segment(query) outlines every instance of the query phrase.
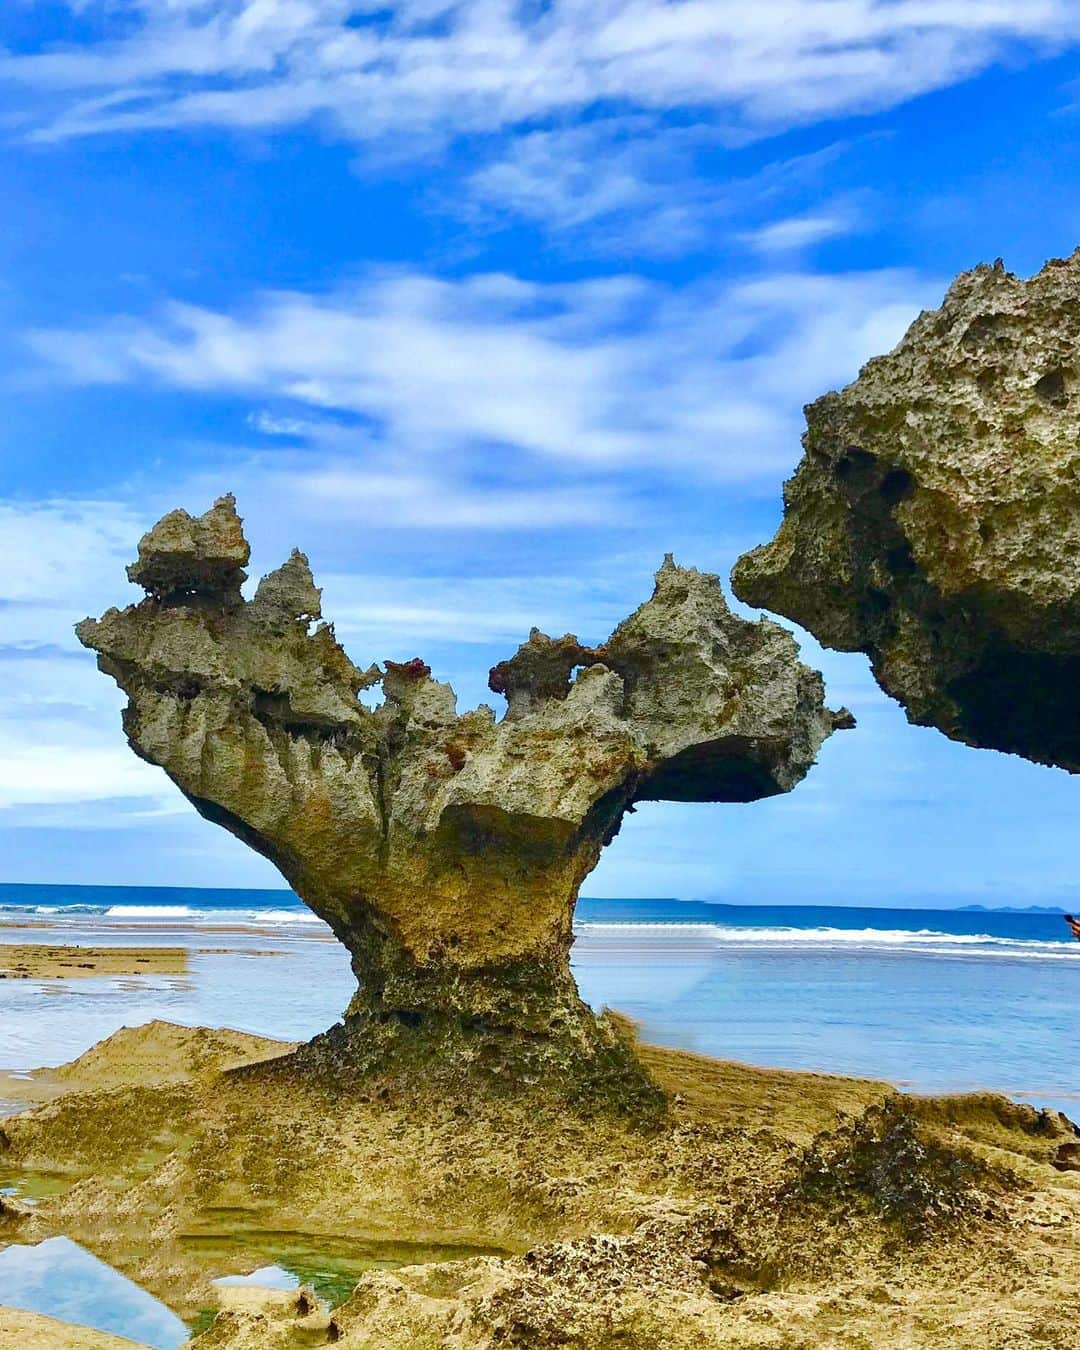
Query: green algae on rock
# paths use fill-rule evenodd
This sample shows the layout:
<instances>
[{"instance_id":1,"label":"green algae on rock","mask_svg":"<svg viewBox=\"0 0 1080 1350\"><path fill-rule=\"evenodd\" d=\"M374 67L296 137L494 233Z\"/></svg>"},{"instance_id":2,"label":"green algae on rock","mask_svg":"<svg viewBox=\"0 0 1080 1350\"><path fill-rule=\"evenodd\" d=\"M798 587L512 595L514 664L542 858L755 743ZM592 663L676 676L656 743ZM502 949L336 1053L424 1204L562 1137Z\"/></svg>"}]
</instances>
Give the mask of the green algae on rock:
<instances>
[{"instance_id":1,"label":"green algae on rock","mask_svg":"<svg viewBox=\"0 0 1080 1350\"><path fill-rule=\"evenodd\" d=\"M775 540L740 558L732 577L739 598L796 619L830 647L867 652L880 685L903 704L911 722L937 727L953 739L1080 771L1080 431L1080 252L1050 263L1025 283L996 262L957 277L939 310L920 314L894 352L870 361L851 385L808 406L804 458L785 490L785 517Z\"/></svg>"},{"instance_id":2,"label":"green algae on rock","mask_svg":"<svg viewBox=\"0 0 1080 1350\"><path fill-rule=\"evenodd\" d=\"M492 689L507 694L508 711L500 721L487 706L458 715L453 689L434 680L422 660L355 668L320 615L320 593L300 552L262 580L250 602L240 592L249 550L231 497L198 519L173 511L143 538L131 577L149 591L143 602L79 624L78 634L129 697L123 724L134 752L163 768L199 811L272 860L298 894L350 950L359 985L341 1030L321 1045L324 1059L358 1051L369 1064L431 1052L459 1062L473 1058L537 1081L558 1064L594 1063L602 1075L625 1073L630 1054L612 1022L595 1017L579 998L568 965L578 889L636 801L744 802L789 790L804 776L838 718L824 707L821 676L799 663L794 638L770 621L750 623L730 613L717 578L664 560L652 596L597 649L537 632L491 674ZM385 698L375 710L360 702L359 692L381 682Z\"/></svg>"}]
</instances>

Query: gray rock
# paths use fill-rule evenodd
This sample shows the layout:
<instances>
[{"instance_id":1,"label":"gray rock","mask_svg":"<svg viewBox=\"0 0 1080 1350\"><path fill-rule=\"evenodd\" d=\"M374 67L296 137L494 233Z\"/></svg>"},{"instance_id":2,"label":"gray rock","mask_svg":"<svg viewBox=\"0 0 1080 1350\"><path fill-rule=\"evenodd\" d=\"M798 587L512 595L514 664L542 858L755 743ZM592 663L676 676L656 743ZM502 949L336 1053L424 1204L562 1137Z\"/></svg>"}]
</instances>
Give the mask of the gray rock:
<instances>
[{"instance_id":1,"label":"gray rock","mask_svg":"<svg viewBox=\"0 0 1080 1350\"><path fill-rule=\"evenodd\" d=\"M642 800L743 802L789 790L804 776L837 719L824 708L821 676L800 664L792 636L770 621L748 622L730 613L717 578L664 561L652 596L596 650L534 631L516 655L491 671L492 688L509 696L509 711L501 721L485 706L459 715L453 691L418 660L358 670L319 617L319 594L300 553L261 582L252 602L238 597L235 571L248 549L230 498L198 521L173 513L143 539L136 573L151 594L139 604L78 625L78 636L130 697L123 723L134 752L162 767L203 815L228 829L275 863L291 886L349 948L360 986L346 1016L346 1033L362 1028L372 1056L453 1044L457 1058L506 1061L514 1046L549 1074L553 1060L625 1059L618 1036L581 1004L568 966L577 891L629 810ZM385 701L373 711L358 700L359 690L381 681Z\"/></svg>"},{"instance_id":2,"label":"gray rock","mask_svg":"<svg viewBox=\"0 0 1080 1350\"><path fill-rule=\"evenodd\" d=\"M996 263L958 276L939 310L921 314L894 352L870 361L853 384L808 406L804 458L785 490L785 517L775 540L741 558L732 575L739 598L793 618L832 648L868 653L879 684L904 705L910 720L972 745L1018 753L1033 760L1080 772L1080 350L1080 251L1023 282Z\"/></svg>"},{"instance_id":3,"label":"gray rock","mask_svg":"<svg viewBox=\"0 0 1080 1350\"><path fill-rule=\"evenodd\" d=\"M250 551L235 510L235 499L230 495L221 498L201 517L193 518L183 509L174 510L161 519L138 543L138 561L127 568L128 580L140 585L158 599L189 598L200 595L230 596L238 599Z\"/></svg>"}]
</instances>

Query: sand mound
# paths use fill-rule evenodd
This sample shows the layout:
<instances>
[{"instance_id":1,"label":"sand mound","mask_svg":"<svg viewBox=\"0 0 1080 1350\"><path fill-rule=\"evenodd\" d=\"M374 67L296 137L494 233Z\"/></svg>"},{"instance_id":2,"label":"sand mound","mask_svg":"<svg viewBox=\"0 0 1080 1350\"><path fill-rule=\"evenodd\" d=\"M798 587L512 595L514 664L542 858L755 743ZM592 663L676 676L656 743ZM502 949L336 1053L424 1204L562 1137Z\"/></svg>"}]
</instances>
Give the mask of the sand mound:
<instances>
[{"instance_id":1,"label":"sand mound","mask_svg":"<svg viewBox=\"0 0 1080 1350\"><path fill-rule=\"evenodd\" d=\"M664 1117L636 1122L624 1112L573 1110L543 1095L455 1096L410 1081L342 1083L304 1074L304 1056L259 1059L287 1048L255 1037L153 1024L120 1032L65 1068L65 1092L47 1106L3 1122L3 1166L66 1172L73 1183L19 1222L20 1241L64 1231L188 1317L214 1303L209 1285L228 1247L231 1271L264 1265L259 1242L349 1243L452 1244L495 1254L366 1274L332 1316L276 1304L227 1308L197 1344L239 1350L337 1342L352 1350L563 1346L587 1350L689 1350L722 1345L1019 1347L1035 1343L1077 1350L1072 1302L1080 1280L1080 1179L1053 1164L1077 1136L1067 1121L989 1096L912 1100L874 1082L751 1068L643 1045L634 1050L669 1098Z\"/></svg>"},{"instance_id":2,"label":"sand mound","mask_svg":"<svg viewBox=\"0 0 1080 1350\"><path fill-rule=\"evenodd\" d=\"M61 1098L70 1106L81 1093L105 1093L125 1088L144 1090L185 1084L212 1077L226 1070L270 1060L293 1050L295 1045L229 1029L190 1028L156 1019L140 1026L120 1029L73 1060L55 1067L37 1069L29 1075L2 1076L4 1098L10 1101L42 1106ZM83 1152L77 1108L72 1134L77 1154ZM68 1170L74 1161L72 1154L56 1160L59 1170ZM71 1115L64 1105L57 1104L57 1116ZM0 1153L5 1134L0 1128ZM129 1102L127 1114L134 1112Z\"/></svg>"},{"instance_id":3,"label":"sand mound","mask_svg":"<svg viewBox=\"0 0 1080 1350\"><path fill-rule=\"evenodd\" d=\"M273 1058L294 1048L291 1044L229 1029L191 1028L155 1019L141 1026L122 1029L93 1046L79 1057L52 1070L39 1071L66 1085L84 1085L97 1089L128 1084L147 1084L183 1080L215 1074L226 1069Z\"/></svg>"}]
</instances>

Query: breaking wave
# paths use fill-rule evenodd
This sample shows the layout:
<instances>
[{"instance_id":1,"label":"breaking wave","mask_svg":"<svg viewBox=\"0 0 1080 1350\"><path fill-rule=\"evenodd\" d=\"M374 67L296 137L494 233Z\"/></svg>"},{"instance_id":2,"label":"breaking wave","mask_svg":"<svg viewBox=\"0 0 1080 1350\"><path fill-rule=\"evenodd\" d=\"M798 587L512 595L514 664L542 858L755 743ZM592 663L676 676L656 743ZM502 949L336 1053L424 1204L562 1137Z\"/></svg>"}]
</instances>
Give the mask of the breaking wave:
<instances>
[{"instance_id":1,"label":"breaking wave","mask_svg":"<svg viewBox=\"0 0 1080 1350\"><path fill-rule=\"evenodd\" d=\"M907 928L894 926L899 914L882 912L882 926L845 927L832 923L802 925L782 922L786 915L769 916L760 923L741 922L719 923L710 918L577 918L574 928L580 942L594 946L613 940L637 944L652 938L663 946L679 942L725 950L792 951L864 951L980 957L1001 956L1072 961L1080 960L1080 944L1069 938L1067 930L1053 915L1037 918L1040 926L1031 936L988 932L950 932L944 927ZM324 922L302 904L275 904L271 895L264 904L112 903L60 902L0 904L0 913L10 925L12 917L56 925L108 926L164 924L182 929L242 927L326 929ZM948 925L948 916L935 914L938 923ZM996 926L994 917L987 916L988 926ZM1006 916L1004 922L1015 922L1015 916Z\"/></svg>"},{"instance_id":2,"label":"breaking wave","mask_svg":"<svg viewBox=\"0 0 1080 1350\"><path fill-rule=\"evenodd\" d=\"M674 935L706 937L713 945L738 947L823 948L875 948L914 949L924 954L1008 956L1047 959L1080 960L1080 944L1067 937L1057 940L1018 939L983 933L958 934L929 929L910 930L865 928L851 929L823 926L802 928L793 926L760 927L678 922L619 922L587 921L574 925L579 934L630 933L641 930L651 933L667 931Z\"/></svg>"},{"instance_id":3,"label":"breaking wave","mask_svg":"<svg viewBox=\"0 0 1080 1350\"><path fill-rule=\"evenodd\" d=\"M102 910L106 917L127 918L179 918L194 917L198 912L187 906L125 905L114 905Z\"/></svg>"},{"instance_id":4,"label":"breaking wave","mask_svg":"<svg viewBox=\"0 0 1080 1350\"><path fill-rule=\"evenodd\" d=\"M99 905L78 903L74 904L29 905L9 904L0 905L0 913L27 918L45 918L56 920L97 918L118 921L185 921L197 926L280 924L324 924L320 918L304 907L280 908L242 908L196 907L184 905L131 905L127 904Z\"/></svg>"}]
</instances>

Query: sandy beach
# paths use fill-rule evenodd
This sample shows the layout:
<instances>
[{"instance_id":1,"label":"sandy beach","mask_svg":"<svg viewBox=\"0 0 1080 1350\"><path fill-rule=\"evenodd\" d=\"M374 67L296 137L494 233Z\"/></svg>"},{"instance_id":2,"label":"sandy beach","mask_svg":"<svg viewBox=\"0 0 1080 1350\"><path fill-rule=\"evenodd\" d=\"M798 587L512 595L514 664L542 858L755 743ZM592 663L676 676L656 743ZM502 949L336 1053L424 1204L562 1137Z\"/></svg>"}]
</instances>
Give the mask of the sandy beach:
<instances>
[{"instance_id":1,"label":"sandy beach","mask_svg":"<svg viewBox=\"0 0 1080 1350\"><path fill-rule=\"evenodd\" d=\"M133 1304L151 1321L107 1323L140 1344L175 1350L193 1328L200 1350L336 1343L359 1350L497 1346L510 1323L530 1329L508 1345L547 1346L572 1325L579 1344L693 1348L730 1344L818 1347L841 1327L875 1346L1012 1347L1007 1335L1040 1327L1048 1345L1068 1347L1072 1324L1064 1291L1080 1266L1074 1237L1080 1209L1079 1137L1065 1118L986 1094L900 1097L874 1077L753 1066L640 1041L628 1019L613 1022L665 1104L660 1111L600 1096L573 1101L520 1084L508 1096L491 1077L365 1065L356 1045L297 1045L344 1006L350 974L343 951L297 908L242 911L231 894L167 914L133 894L103 896L95 914L78 891L57 914L5 914L12 937L29 922L47 923L54 947L27 940L0 949L38 971L91 962L98 980L25 979L0 985L9 1052L1 1073L0 1280L37 1310L80 1321ZM801 937L788 913L762 912L763 927L676 924L663 906L643 909L655 922L625 923L625 903L593 904L579 937L576 971L594 1002L630 1005L653 1033L718 1018L715 1044L745 1044L750 1059L768 1052L767 1026L780 1022L788 1054L798 1043L797 1004L807 1025L806 1058L835 1053L809 1019L860 1018L844 981L872 970L925 1000L951 978L966 978L973 1026L985 1027L987 1009L973 998L982 971L1022 1048L1022 1006L1002 999L1071 977L1071 948L1047 940L1057 930L1041 920L1003 920L980 944L942 917L863 911L835 929L843 914L808 912ZM65 1346L66 1328L6 1310L0 1343ZM744 1040L752 1010L725 1013L716 991L743 981L773 1000L756 1041ZM292 1038L174 1023L169 1015L226 1021L243 1012L251 1024L292 1029ZM82 1315L63 1311L63 1281L101 1290ZM56 1274L28 1291L4 1255ZM46 1068L48 1047L85 1044L97 1027L104 1040ZM868 1062L883 1061L887 1035L881 1022ZM87 1333L86 1350L124 1344ZM822 970L835 1005L813 990ZM1003 1269L1024 1272L1004 1295ZM922 1063L937 1053L923 1035Z\"/></svg>"},{"instance_id":2,"label":"sandy beach","mask_svg":"<svg viewBox=\"0 0 1080 1350\"><path fill-rule=\"evenodd\" d=\"M177 975L186 973L188 968L187 951L177 947L142 947L10 944L0 944L0 979L27 979L36 980L85 978L98 976Z\"/></svg>"}]
</instances>

